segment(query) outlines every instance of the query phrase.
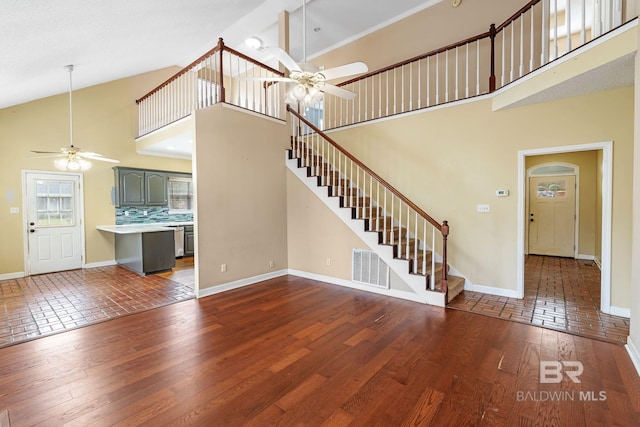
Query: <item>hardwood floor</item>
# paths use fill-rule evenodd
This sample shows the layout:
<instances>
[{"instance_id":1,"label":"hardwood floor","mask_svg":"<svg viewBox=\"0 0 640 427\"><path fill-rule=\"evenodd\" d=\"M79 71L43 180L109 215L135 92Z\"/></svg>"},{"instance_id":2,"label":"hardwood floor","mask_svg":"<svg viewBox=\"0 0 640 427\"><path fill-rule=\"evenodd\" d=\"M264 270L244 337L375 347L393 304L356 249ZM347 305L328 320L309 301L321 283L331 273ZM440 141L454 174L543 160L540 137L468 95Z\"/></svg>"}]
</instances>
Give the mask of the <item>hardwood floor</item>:
<instances>
[{"instance_id":1,"label":"hardwood floor","mask_svg":"<svg viewBox=\"0 0 640 427\"><path fill-rule=\"evenodd\" d=\"M467 311L568 332L582 336L618 343L625 344L629 331L629 319L600 312L600 298L601 284L600 271L593 261L533 255L527 255L525 263L525 286L523 299L510 298L469 291L464 291L451 301L449 308Z\"/></svg>"},{"instance_id":2,"label":"hardwood floor","mask_svg":"<svg viewBox=\"0 0 640 427\"><path fill-rule=\"evenodd\" d=\"M640 381L624 347L538 327L370 294L291 276L200 299L186 301L83 328L0 349L0 408L8 409L12 426L167 425L246 426L332 426L469 425L530 426L636 425L640 417ZM561 383L539 383L539 361L578 361L585 366L578 385L565 376Z\"/></svg>"}]
</instances>

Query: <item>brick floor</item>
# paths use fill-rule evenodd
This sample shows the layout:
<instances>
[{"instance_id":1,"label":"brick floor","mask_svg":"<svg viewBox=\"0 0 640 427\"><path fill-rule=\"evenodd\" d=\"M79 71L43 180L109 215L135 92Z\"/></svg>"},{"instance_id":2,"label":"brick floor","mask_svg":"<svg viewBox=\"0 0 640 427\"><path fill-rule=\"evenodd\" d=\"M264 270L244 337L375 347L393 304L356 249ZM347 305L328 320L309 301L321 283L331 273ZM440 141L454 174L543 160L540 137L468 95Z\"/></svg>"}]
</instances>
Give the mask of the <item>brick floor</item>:
<instances>
[{"instance_id":1,"label":"brick floor","mask_svg":"<svg viewBox=\"0 0 640 427\"><path fill-rule=\"evenodd\" d=\"M593 261L529 255L525 263L525 294L523 299L507 298L463 290L447 307L451 308L564 331L577 335L623 344L629 333L629 319L600 313L600 270Z\"/></svg>"},{"instance_id":2,"label":"brick floor","mask_svg":"<svg viewBox=\"0 0 640 427\"><path fill-rule=\"evenodd\" d=\"M53 273L0 281L0 347L6 346L125 315L146 310L189 299L194 298L193 285L180 282L156 275L142 276L118 266L104 267Z\"/></svg>"}]
</instances>

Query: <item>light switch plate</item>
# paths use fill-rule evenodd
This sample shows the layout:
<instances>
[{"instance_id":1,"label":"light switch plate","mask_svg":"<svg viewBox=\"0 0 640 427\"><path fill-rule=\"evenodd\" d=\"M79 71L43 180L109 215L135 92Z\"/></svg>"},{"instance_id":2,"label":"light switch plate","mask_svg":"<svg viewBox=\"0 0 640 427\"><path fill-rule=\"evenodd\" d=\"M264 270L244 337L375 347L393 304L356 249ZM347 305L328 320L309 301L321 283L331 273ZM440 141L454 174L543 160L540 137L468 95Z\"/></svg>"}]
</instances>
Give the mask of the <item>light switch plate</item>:
<instances>
[{"instance_id":1,"label":"light switch plate","mask_svg":"<svg viewBox=\"0 0 640 427\"><path fill-rule=\"evenodd\" d=\"M486 204L478 204L477 207L477 212L482 213L486 213L490 212L490 205Z\"/></svg>"},{"instance_id":2,"label":"light switch plate","mask_svg":"<svg viewBox=\"0 0 640 427\"><path fill-rule=\"evenodd\" d=\"M10 207L10 214L18 214L19 212L19 208L17 207Z\"/></svg>"}]
</instances>

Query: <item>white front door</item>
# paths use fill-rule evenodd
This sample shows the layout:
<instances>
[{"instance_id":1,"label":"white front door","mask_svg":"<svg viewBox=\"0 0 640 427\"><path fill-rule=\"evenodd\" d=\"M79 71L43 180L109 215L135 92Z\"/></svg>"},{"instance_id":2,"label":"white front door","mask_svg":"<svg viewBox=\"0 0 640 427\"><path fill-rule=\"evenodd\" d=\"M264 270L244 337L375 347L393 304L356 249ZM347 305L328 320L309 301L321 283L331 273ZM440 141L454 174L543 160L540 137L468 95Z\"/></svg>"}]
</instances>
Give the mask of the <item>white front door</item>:
<instances>
[{"instance_id":1,"label":"white front door","mask_svg":"<svg viewBox=\"0 0 640 427\"><path fill-rule=\"evenodd\" d=\"M27 261L26 272L30 275L81 268L82 264L82 230L80 202L80 174L25 172L24 196L26 203Z\"/></svg>"},{"instance_id":2,"label":"white front door","mask_svg":"<svg viewBox=\"0 0 640 427\"><path fill-rule=\"evenodd\" d=\"M569 257L575 257L576 179L575 175L532 177L529 181L529 254Z\"/></svg>"}]
</instances>

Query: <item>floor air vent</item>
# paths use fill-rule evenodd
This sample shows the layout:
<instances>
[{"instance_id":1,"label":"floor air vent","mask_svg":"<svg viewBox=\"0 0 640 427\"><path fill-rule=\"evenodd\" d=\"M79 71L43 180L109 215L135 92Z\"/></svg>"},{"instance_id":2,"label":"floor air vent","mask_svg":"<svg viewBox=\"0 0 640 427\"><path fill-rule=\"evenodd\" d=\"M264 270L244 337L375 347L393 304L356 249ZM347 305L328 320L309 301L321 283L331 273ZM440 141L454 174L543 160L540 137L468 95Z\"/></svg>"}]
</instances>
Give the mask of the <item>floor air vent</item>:
<instances>
[{"instance_id":1,"label":"floor air vent","mask_svg":"<svg viewBox=\"0 0 640 427\"><path fill-rule=\"evenodd\" d=\"M385 289L389 289L389 266L381 260L376 253L368 250L360 249L353 249L352 258L352 281L362 284Z\"/></svg>"}]
</instances>

